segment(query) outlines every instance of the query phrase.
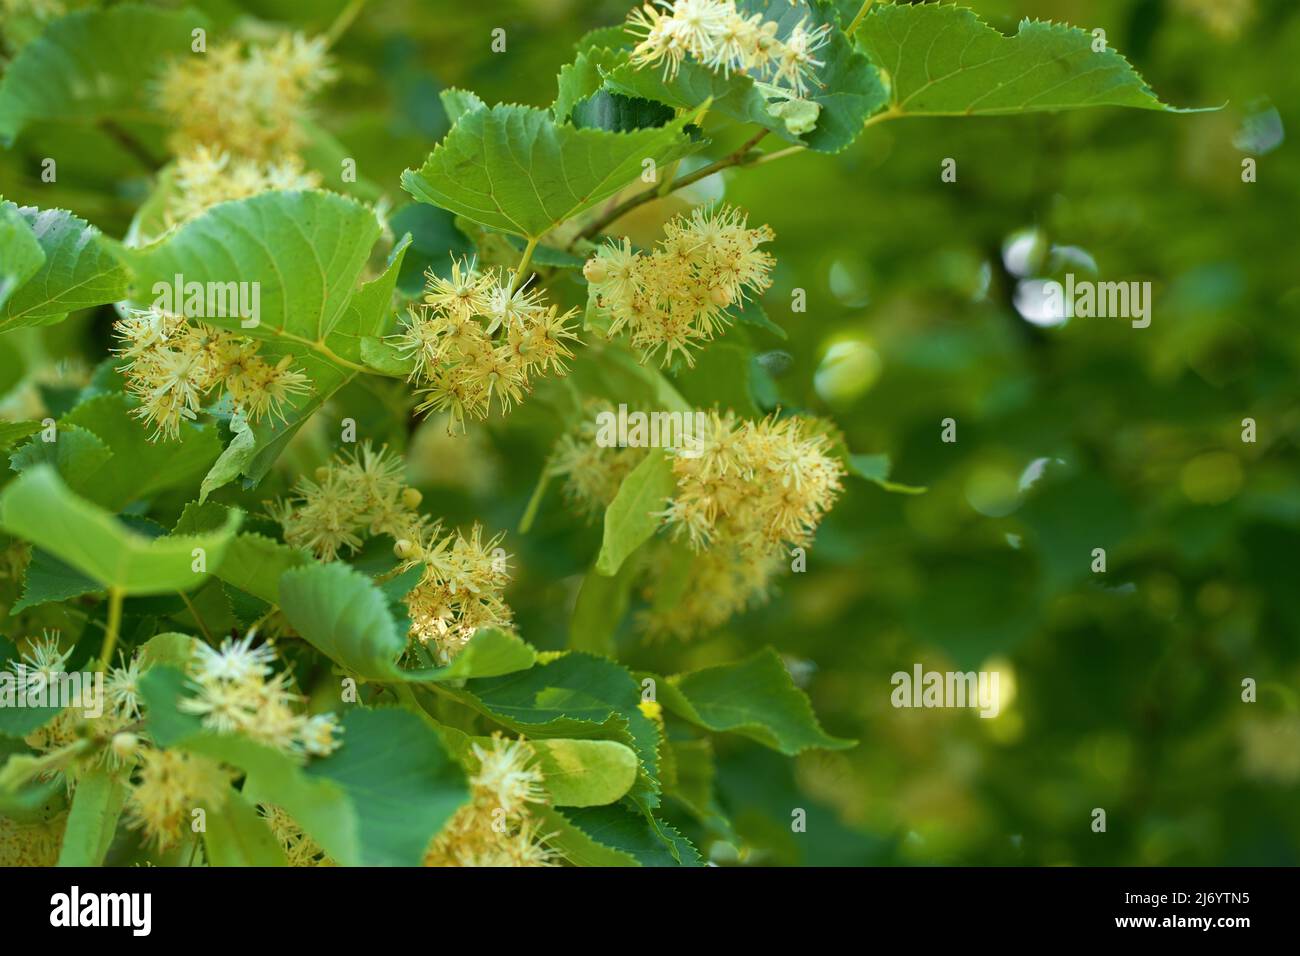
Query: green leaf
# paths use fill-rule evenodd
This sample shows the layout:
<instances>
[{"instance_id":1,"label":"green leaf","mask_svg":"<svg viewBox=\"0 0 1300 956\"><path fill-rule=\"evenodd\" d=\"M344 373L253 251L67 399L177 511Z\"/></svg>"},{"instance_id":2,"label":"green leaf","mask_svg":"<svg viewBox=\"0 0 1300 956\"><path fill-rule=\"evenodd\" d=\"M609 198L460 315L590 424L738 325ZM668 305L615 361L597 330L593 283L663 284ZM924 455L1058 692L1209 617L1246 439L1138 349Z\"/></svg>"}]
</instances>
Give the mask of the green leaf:
<instances>
[{"instance_id":1,"label":"green leaf","mask_svg":"<svg viewBox=\"0 0 1300 956\"><path fill-rule=\"evenodd\" d=\"M126 272L98 231L84 220L62 209L39 210L34 207L19 207L4 201L0 206L9 222L16 216L25 222L44 255L43 261L24 283L9 295L0 312L0 333L28 326L45 325L60 321L67 313L116 301L125 297L127 286Z\"/></svg>"},{"instance_id":2,"label":"green leaf","mask_svg":"<svg viewBox=\"0 0 1300 956\"><path fill-rule=\"evenodd\" d=\"M8 67L0 83L0 145L8 147L27 126L36 121L86 121L109 117L127 118L150 108L154 81L162 64L171 58L191 55L191 30L208 27L206 17L192 10L165 11L127 3L107 10L79 10L52 22L42 36L24 47Z\"/></svg>"},{"instance_id":3,"label":"green leaf","mask_svg":"<svg viewBox=\"0 0 1300 956\"><path fill-rule=\"evenodd\" d=\"M279 805L341 865L359 865L362 856L359 842L357 817L341 786L330 781L309 777L298 763L285 754L237 735L218 735L204 730L196 717L176 710L186 682L184 673L171 665L152 666L141 680L141 691L146 707L148 729L153 740L161 747L182 749L223 762L247 774L242 792L249 801Z\"/></svg>"},{"instance_id":4,"label":"green leaf","mask_svg":"<svg viewBox=\"0 0 1300 956\"><path fill-rule=\"evenodd\" d=\"M326 758L313 762L307 769L308 777L328 781L341 788L356 817L361 866L391 865L418 866L429 842L468 798L469 791L464 772L447 752L436 731L416 715L401 709L370 710L355 708L343 718L343 746Z\"/></svg>"},{"instance_id":5,"label":"green leaf","mask_svg":"<svg viewBox=\"0 0 1300 956\"><path fill-rule=\"evenodd\" d=\"M640 68L628 63L624 56L621 62L603 71L601 77L606 89L622 96L655 101L677 109L694 110L707 102L711 112L745 123L751 123L771 131L792 143L802 143L801 137L790 130L786 121L773 110L773 105L752 78L745 74L735 73L725 76L700 63L688 59L683 61L675 77L665 77L661 69L649 67Z\"/></svg>"},{"instance_id":6,"label":"green leaf","mask_svg":"<svg viewBox=\"0 0 1300 956\"><path fill-rule=\"evenodd\" d=\"M497 722L534 738L585 738L612 739L633 747L640 761L640 779L634 792L650 799L657 790L659 727L639 710L640 688L628 670L613 661L582 653L569 652L533 667L510 675L468 681L462 691L452 693Z\"/></svg>"},{"instance_id":7,"label":"green leaf","mask_svg":"<svg viewBox=\"0 0 1300 956\"><path fill-rule=\"evenodd\" d=\"M223 581L271 604L280 604L279 582L285 571L311 563L313 559L309 553L255 533L245 532L236 536L229 546L225 559L217 570L217 576Z\"/></svg>"},{"instance_id":8,"label":"green leaf","mask_svg":"<svg viewBox=\"0 0 1300 956\"><path fill-rule=\"evenodd\" d=\"M575 52L579 54L588 53L594 50L607 49L631 51L637 40L627 29L626 24L619 23L613 25L597 28L589 31L581 37L574 45Z\"/></svg>"},{"instance_id":9,"label":"green leaf","mask_svg":"<svg viewBox=\"0 0 1300 956\"><path fill-rule=\"evenodd\" d=\"M186 283L259 283L259 314L255 325L244 326L245 319L230 307L213 309L227 314L192 316L206 323L270 342L285 338L318 352L343 318L381 227L373 211L352 199L319 190L268 192L246 199L218 204L151 245L122 251L133 268L132 297L139 301L152 301L165 287L173 289L176 274Z\"/></svg>"},{"instance_id":10,"label":"green leaf","mask_svg":"<svg viewBox=\"0 0 1300 956\"><path fill-rule=\"evenodd\" d=\"M550 812L578 830L593 844L629 856L640 866L699 866L701 862L698 853L688 840L670 826L659 821L652 822L643 815L615 805ZM592 847L566 843L562 833L558 846L563 852L573 846L577 849L580 859L591 859ZM584 865L617 865L612 862L588 863Z\"/></svg>"},{"instance_id":11,"label":"green leaf","mask_svg":"<svg viewBox=\"0 0 1300 956\"><path fill-rule=\"evenodd\" d=\"M271 363L288 354L311 381L311 392L289 399L283 419L268 417L251 426L252 441L238 435L204 483L205 494L242 472L252 483L261 479L303 423L360 370L359 338L380 322L387 311L405 243L393 251L397 260L377 280L358 289L359 278L382 228L373 211L352 199L318 190L269 192L243 200L219 204L149 246L123 251L135 271L134 298L152 297L181 275L185 283L254 283L259 292L257 324L246 328L236 309L218 309L226 314L193 317L265 341L260 354Z\"/></svg>"},{"instance_id":12,"label":"green leaf","mask_svg":"<svg viewBox=\"0 0 1300 956\"><path fill-rule=\"evenodd\" d=\"M73 488L89 499L112 510L120 510L132 501L145 500L167 489L191 487L220 454L220 441L214 426L188 424L181 428L177 441L150 441L146 426L130 415L131 399L118 391L86 398L59 420L59 442L63 441L63 430L74 427L86 429L103 441L113 456Z\"/></svg>"},{"instance_id":13,"label":"green leaf","mask_svg":"<svg viewBox=\"0 0 1300 956\"><path fill-rule=\"evenodd\" d=\"M542 831L549 835L547 845L558 853L569 865L585 867L633 867L641 865L636 856L629 852L602 844L568 818L565 813L550 807L543 807L532 810L533 814L538 820Z\"/></svg>"},{"instance_id":14,"label":"green leaf","mask_svg":"<svg viewBox=\"0 0 1300 956\"><path fill-rule=\"evenodd\" d=\"M589 98L605 85L603 73L627 61L627 52L601 48L591 48L578 53L573 63L562 65L557 80L557 97L551 108L555 120L560 123L568 122L573 109L576 104Z\"/></svg>"},{"instance_id":15,"label":"green leaf","mask_svg":"<svg viewBox=\"0 0 1300 956\"><path fill-rule=\"evenodd\" d=\"M536 660L536 651L528 644L513 634L495 629L480 629L446 667L402 672L405 680L425 680L442 681L491 677L514 673L532 667Z\"/></svg>"},{"instance_id":16,"label":"green leaf","mask_svg":"<svg viewBox=\"0 0 1300 956\"><path fill-rule=\"evenodd\" d=\"M312 564L285 572L280 578L279 601L283 613L298 633L332 660L363 679L377 681L446 681L506 674L532 666L536 655L532 648L515 635L492 629L480 630L448 666L406 671L396 664L408 643L389 609L389 599L366 575L343 563Z\"/></svg>"},{"instance_id":17,"label":"green leaf","mask_svg":"<svg viewBox=\"0 0 1300 956\"><path fill-rule=\"evenodd\" d=\"M148 667L162 665L184 669L193 658L199 640L187 634L175 632L156 634L140 646L140 658L142 663Z\"/></svg>"},{"instance_id":18,"label":"green leaf","mask_svg":"<svg viewBox=\"0 0 1300 956\"><path fill-rule=\"evenodd\" d=\"M26 570L22 596L10 610L10 616L16 615L29 608L55 601L61 601L87 594L103 591L99 583L40 548L34 548Z\"/></svg>"},{"instance_id":19,"label":"green leaf","mask_svg":"<svg viewBox=\"0 0 1300 956\"><path fill-rule=\"evenodd\" d=\"M568 648L587 652L614 657L614 637L629 604L632 589L638 570L636 561L624 561L618 572L612 577L599 573L594 567L585 575L577 596L569 628Z\"/></svg>"},{"instance_id":20,"label":"green leaf","mask_svg":"<svg viewBox=\"0 0 1300 956\"><path fill-rule=\"evenodd\" d=\"M203 839L209 865L216 867L270 867L287 865L284 852L267 824L254 807L237 791L228 791L220 808L208 808Z\"/></svg>"},{"instance_id":21,"label":"green leaf","mask_svg":"<svg viewBox=\"0 0 1300 956\"><path fill-rule=\"evenodd\" d=\"M771 320L759 300L751 298L740 305L735 316L741 324L763 329L783 340L788 339L788 333L783 327Z\"/></svg>"},{"instance_id":22,"label":"green leaf","mask_svg":"<svg viewBox=\"0 0 1300 956\"><path fill-rule=\"evenodd\" d=\"M492 228L534 239L618 191L640 175L647 158L659 165L676 160L698 148L683 132L687 116L663 127L620 133L557 124L548 111L513 105L502 105L466 112L440 145L431 153L421 169L403 172L402 186L418 200L436 205Z\"/></svg>"},{"instance_id":23,"label":"green leaf","mask_svg":"<svg viewBox=\"0 0 1300 956\"><path fill-rule=\"evenodd\" d=\"M239 512L232 511L225 527L214 534L191 536L171 536L149 539L127 528L111 514L72 493L49 465L38 465L23 473L0 493L0 524L6 531L30 541L106 587L118 588L128 594L154 594L191 590L200 585L219 564L242 519ZM203 548L208 571L198 572L192 570L194 548Z\"/></svg>"},{"instance_id":24,"label":"green leaf","mask_svg":"<svg viewBox=\"0 0 1300 956\"><path fill-rule=\"evenodd\" d=\"M872 455L853 454L847 455L850 473L875 483L886 491L912 495L925 493L928 489L922 486L914 486L888 481L892 465L890 455L881 453Z\"/></svg>"},{"instance_id":25,"label":"green leaf","mask_svg":"<svg viewBox=\"0 0 1300 956\"><path fill-rule=\"evenodd\" d=\"M461 117L467 113L487 108L486 103L476 94L471 91L463 90L456 88L450 88L439 92L439 99L447 115L448 122L454 125Z\"/></svg>"},{"instance_id":26,"label":"green leaf","mask_svg":"<svg viewBox=\"0 0 1300 956\"><path fill-rule=\"evenodd\" d=\"M879 4L871 9L854 36L890 80L889 110L897 115L994 115L1097 106L1120 106L1179 112L1161 102L1124 57L1109 47L1095 53L1093 36L1086 30L1061 24L1022 19L1016 36L1008 37L984 23L973 10L947 4Z\"/></svg>"},{"instance_id":27,"label":"green leaf","mask_svg":"<svg viewBox=\"0 0 1300 956\"><path fill-rule=\"evenodd\" d=\"M269 604L279 604L279 580L284 571L313 562L313 558L305 549L295 548L254 532L239 533L230 543L225 558L215 573L219 579ZM186 506L172 531L173 534L196 534L216 531L228 521L229 508L210 502L206 504L191 502Z\"/></svg>"},{"instance_id":28,"label":"green leaf","mask_svg":"<svg viewBox=\"0 0 1300 956\"><path fill-rule=\"evenodd\" d=\"M314 564L288 570L281 575L279 589L281 609L289 622L300 635L332 660L359 677L371 680L400 680L397 660L407 646L407 636L399 634L386 597L368 576L341 562Z\"/></svg>"},{"instance_id":29,"label":"green leaf","mask_svg":"<svg viewBox=\"0 0 1300 956\"><path fill-rule=\"evenodd\" d=\"M45 263L45 252L36 239L25 217L20 214L18 207L9 202L0 202L0 308L4 305L14 291L24 284Z\"/></svg>"},{"instance_id":30,"label":"green leaf","mask_svg":"<svg viewBox=\"0 0 1300 956\"><path fill-rule=\"evenodd\" d=\"M335 336L337 343L331 342L342 356L353 360L363 357L365 344L390 331L395 317L394 294L405 256L412 244L412 236L408 233L402 235L389 254L384 271L376 278L363 284L349 302L346 312Z\"/></svg>"},{"instance_id":31,"label":"green leaf","mask_svg":"<svg viewBox=\"0 0 1300 956\"><path fill-rule=\"evenodd\" d=\"M684 803L698 819L707 820L717 817L712 808L714 803L714 781L716 773L713 749L710 738L674 741L669 745L675 772L670 785L666 783L665 792Z\"/></svg>"},{"instance_id":32,"label":"green leaf","mask_svg":"<svg viewBox=\"0 0 1300 956\"><path fill-rule=\"evenodd\" d=\"M596 571L607 576L615 576L628 556L654 535L661 522L655 512L662 512L675 489L671 458L660 449L652 449L643 461L625 477L617 493L605 511L602 544L596 564Z\"/></svg>"},{"instance_id":33,"label":"green leaf","mask_svg":"<svg viewBox=\"0 0 1300 956\"><path fill-rule=\"evenodd\" d=\"M229 764L247 773L242 793L252 802L279 805L336 861L344 866L418 865L427 844L469 795L464 773L449 755L437 733L420 718L406 711L353 708L342 717L342 746L335 753L304 768L288 756L237 735L217 735L203 730L197 719L176 709L186 677L173 667L156 666L141 679L151 734L160 747L179 747Z\"/></svg>"},{"instance_id":34,"label":"green leaf","mask_svg":"<svg viewBox=\"0 0 1300 956\"><path fill-rule=\"evenodd\" d=\"M842 749L854 746L856 741L827 736L818 723L807 698L794 684L775 651L766 648L737 663L710 667L669 678L658 699L666 709L696 725L715 732L735 732L790 756L811 748Z\"/></svg>"},{"instance_id":35,"label":"green leaf","mask_svg":"<svg viewBox=\"0 0 1300 956\"><path fill-rule=\"evenodd\" d=\"M92 432L78 426L69 426L56 431L56 441L48 442L38 439L27 443L10 455L10 463L13 470L20 472L40 464L47 464L55 469L72 490L86 496L91 484L87 481L109 461L113 454L104 442Z\"/></svg>"},{"instance_id":36,"label":"green leaf","mask_svg":"<svg viewBox=\"0 0 1300 956\"><path fill-rule=\"evenodd\" d=\"M33 421L22 421L14 422L2 421L0 425L0 450L7 449L23 439L41 430L40 422Z\"/></svg>"},{"instance_id":37,"label":"green leaf","mask_svg":"<svg viewBox=\"0 0 1300 956\"><path fill-rule=\"evenodd\" d=\"M676 114L675 110L667 105L643 98L626 96L601 89L575 104L571 110L570 121L575 128L583 129L590 128L616 132L627 132L641 129L662 127L673 120Z\"/></svg>"},{"instance_id":38,"label":"green leaf","mask_svg":"<svg viewBox=\"0 0 1300 956\"><path fill-rule=\"evenodd\" d=\"M68 867L93 867L100 866L113 840L118 820L127 796L127 788L120 780L101 769L96 768L82 772L78 777L58 859L58 865Z\"/></svg>"}]
</instances>

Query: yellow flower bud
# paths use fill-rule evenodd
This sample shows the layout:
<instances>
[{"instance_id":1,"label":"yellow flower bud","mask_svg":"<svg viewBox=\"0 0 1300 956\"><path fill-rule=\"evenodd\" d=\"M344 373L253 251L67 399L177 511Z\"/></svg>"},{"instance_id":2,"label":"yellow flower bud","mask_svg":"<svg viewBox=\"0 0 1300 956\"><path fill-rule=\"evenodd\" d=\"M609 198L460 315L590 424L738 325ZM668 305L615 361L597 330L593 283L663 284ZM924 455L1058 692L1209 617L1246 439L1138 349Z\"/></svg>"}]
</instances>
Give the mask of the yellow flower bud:
<instances>
[{"instance_id":1,"label":"yellow flower bud","mask_svg":"<svg viewBox=\"0 0 1300 956\"><path fill-rule=\"evenodd\" d=\"M588 282L597 284L603 282L607 277L607 270L604 262L599 257L594 257L585 263L583 269L583 273Z\"/></svg>"},{"instance_id":2,"label":"yellow flower bud","mask_svg":"<svg viewBox=\"0 0 1300 956\"><path fill-rule=\"evenodd\" d=\"M408 487L402 491L401 499L403 504L407 509L414 510L419 506L422 500L422 495L417 489Z\"/></svg>"},{"instance_id":3,"label":"yellow flower bud","mask_svg":"<svg viewBox=\"0 0 1300 956\"><path fill-rule=\"evenodd\" d=\"M114 735L110 742L110 746L114 754L120 759L125 760L130 758L136 751L139 745L139 739L134 733L122 732Z\"/></svg>"}]
</instances>

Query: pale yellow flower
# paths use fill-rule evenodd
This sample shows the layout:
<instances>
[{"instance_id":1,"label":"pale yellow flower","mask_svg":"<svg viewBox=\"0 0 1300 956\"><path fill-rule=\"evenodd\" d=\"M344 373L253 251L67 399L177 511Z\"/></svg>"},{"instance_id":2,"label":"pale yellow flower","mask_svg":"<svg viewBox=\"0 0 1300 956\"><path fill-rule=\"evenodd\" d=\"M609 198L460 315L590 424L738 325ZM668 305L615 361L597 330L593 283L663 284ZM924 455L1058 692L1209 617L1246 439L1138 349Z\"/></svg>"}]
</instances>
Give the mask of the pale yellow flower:
<instances>
[{"instance_id":1,"label":"pale yellow flower","mask_svg":"<svg viewBox=\"0 0 1300 956\"><path fill-rule=\"evenodd\" d=\"M665 225L664 238L652 252L634 253L628 240L606 244L585 264L584 273L596 295L596 305L610 317L609 333L616 336L626 330L632 345L648 359L661 349L665 366L678 354L693 365L691 349L719 335L733 320L727 309L744 301L748 293L760 293L770 286L770 272L776 260L758 247L775 237L770 227L748 228L745 212L733 207L723 206L694 209L689 216L678 216Z\"/></svg>"}]
</instances>

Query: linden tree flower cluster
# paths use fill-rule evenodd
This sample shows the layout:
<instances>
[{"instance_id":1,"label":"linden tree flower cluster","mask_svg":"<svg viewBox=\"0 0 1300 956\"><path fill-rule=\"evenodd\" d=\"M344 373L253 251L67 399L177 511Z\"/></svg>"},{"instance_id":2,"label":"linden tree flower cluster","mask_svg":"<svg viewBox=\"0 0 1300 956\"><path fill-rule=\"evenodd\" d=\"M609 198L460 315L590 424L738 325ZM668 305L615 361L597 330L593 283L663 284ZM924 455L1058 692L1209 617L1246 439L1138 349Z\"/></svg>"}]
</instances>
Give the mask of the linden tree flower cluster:
<instances>
[{"instance_id":1,"label":"linden tree flower cluster","mask_svg":"<svg viewBox=\"0 0 1300 956\"><path fill-rule=\"evenodd\" d=\"M826 436L812 432L804 419L770 417L758 422L739 419L733 413L711 412L705 430L698 440L698 454L674 456L673 467L677 488L664 517L677 534L684 534L696 551L724 542L750 553L765 553L783 544L808 546L823 514L830 508L840 490L844 467L832 456Z\"/></svg>"},{"instance_id":2,"label":"linden tree flower cluster","mask_svg":"<svg viewBox=\"0 0 1300 956\"><path fill-rule=\"evenodd\" d=\"M556 865L555 853L546 846L547 835L540 833L537 821L530 815L530 807L547 803L550 797L544 788L544 776L537 766L535 749L522 738L508 741L498 733L493 735L490 748L476 743L471 745L472 757L478 764L477 772L470 777L471 801L461 807L434 839L425 854L424 866L487 867L528 867Z\"/></svg>"},{"instance_id":3,"label":"linden tree flower cluster","mask_svg":"<svg viewBox=\"0 0 1300 956\"><path fill-rule=\"evenodd\" d=\"M171 190L166 194L163 217L168 226L190 219L218 202L242 198L270 190L314 188L320 184L319 175L305 171L298 153L306 142L300 121L308 115L308 98L333 79L324 38L309 39L300 34L285 34L272 44L242 50L236 41L170 63L157 88L158 105L172 117L176 128L171 144L178 157Z\"/></svg>"},{"instance_id":4,"label":"linden tree flower cluster","mask_svg":"<svg viewBox=\"0 0 1300 956\"><path fill-rule=\"evenodd\" d=\"M662 516L676 538L684 538L696 556L683 592L672 602L663 603L647 622L651 630L685 636L716 626L764 595L769 581L783 565L790 547L808 547L821 520L840 492L844 468L831 453L826 435L816 433L805 419L770 417L756 423L713 411L700 441L698 458L678 454L672 461L676 490Z\"/></svg>"},{"instance_id":5,"label":"linden tree flower cluster","mask_svg":"<svg viewBox=\"0 0 1300 956\"><path fill-rule=\"evenodd\" d=\"M304 170L302 162L296 155L269 161L234 156L222 149L200 145L177 159L174 177L177 194L168 205L165 215L168 225L186 221L218 203L252 196L271 190L317 188L321 182L319 174Z\"/></svg>"},{"instance_id":6,"label":"linden tree flower cluster","mask_svg":"<svg viewBox=\"0 0 1300 956\"><path fill-rule=\"evenodd\" d=\"M421 493L405 484L403 460L382 449L376 451L367 443L355 454L344 454L317 470L314 479L300 478L288 500L272 505L272 515L282 526L286 543L309 549L323 560L333 560L344 552L356 552L366 536L385 535L393 539L400 572L423 565L424 575L405 598L410 618L410 636L430 647L440 663L448 663L480 628L510 628L513 616L502 595L508 580L508 556L500 546L501 535L485 539L480 525L474 525L466 536L459 531L443 532L442 524L418 513Z\"/></svg>"},{"instance_id":7,"label":"linden tree flower cluster","mask_svg":"<svg viewBox=\"0 0 1300 956\"><path fill-rule=\"evenodd\" d=\"M142 717L138 683L144 671L138 657L109 670L104 682L104 696L98 716L88 716L86 707L68 706L39 728L24 737L23 741L37 756L31 771L35 778L48 778L64 770L68 792L75 791L78 770L83 766L118 771L138 750L140 739L132 730ZM0 706L16 706L19 695L31 706L55 693L72 651L62 650L59 632L43 631L42 635L20 643L20 655L8 668L14 679L5 683ZM66 811L41 822L21 823L0 815L0 866L51 866L56 864L68 817ZM83 693L92 689L83 683Z\"/></svg>"},{"instance_id":8,"label":"linden tree flower cluster","mask_svg":"<svg viewBox=\"0 0 1300 956\"><path fill-rule=\"evenodd\" d=\"M305 833L298 822L278 805L264 804L259 806L264 820L279 844L285 855L287 865L291 867L330 867L338 865L311 836Z\"/></svg>"},{"instance_id":9,"label":"linden tree flower cluster","mask_svg":"<svg viewBox=\"0 0 1300 956\"><path fill-rule=\"evenodd\" d=\"M0 816L0 867L52 867L57 864L67 820L66 812L47 820L29 823L18 822L6 816Z\"/></svg>"},{"instance_id":10,"label":"linden tree flower cluster","mask_svg":"<svg viewBox=\"0 0 1300 956\"><path fill-rule=\"evenodd\" d=\"M177 845L190 828L191 811L198 806L212 813L224 806L235 774L215 760L179 749L150 749L142 751L125 807L125 815L129 826L141 831L146 840L162 850Z\"/></svg>"},{"instance_id":11,"label":"linden tree flower cluster","mask_svg":"<svg viewBox=\"0 0 1300 956\"><path fill-rule=\"evenodd\" d=\"M663 238L652 252L634 251L629 240L605 245L584 265L584 275L597 295L597 305L609 315L611 336L627 328L632 346L648 358L662 348L664 366L679 352L690 365L694 361L688 349L717 336L732 320L726 309L744 300L747 292L760 293L769 287L774 258L757 247L775 237L769 225L748 229L746 213L734 207L722 206L711 208L699 207L666 223Z\"/></svg>"},{"instance_id":12,"label":"linden tree flower cluster","mask_svg":"<svg viewBox=\"0 0 1300 956\"><path fill-rule=\"evenodd\" d=\"M200 407L213 391L225 391L237 411L253 422L268 416L283 417L285 405L291 397L309 391L310 381L303 372L291 368L292 356L286 355L273 364L258 356L260 342L153 308L132 311L128 317L115 323L115 331L123 344L116 350L127 362L118 369L124 373L127 391L138 399L139 405L132 413L152 428L152 438L177 439L182 422L195 420Z\"/></svg>"},{"instance_id":13,"label":"linden tree flower cluster","mask_svg":"<svg viewBox=\"0 0 1300 956\"><path fill-rule=\"evenodd\" d=\"M308 98L333 79L324 37L309 39L301 34L284 34L273 44L242 49L236 40L171 63L159 81L158 102L176 124L175 142L180 153L197 144L217 148L250 158L271 159L296 151L304 142L299 120L306 114Z\"/></svg>"},{"instance_id":14,"label":"linden tree flower cluster","mask_svg":"<svg viewBox=\"0 0 1300 956\"><path fill-rule=\"evenodd\" d=\"M120 733L140 720L142 713L139 687L145 668L137 656L109 669L104 681L104 699L100 716L86 716L87 707L69 705L51 720L25 737L24 742L39 754L52 755L75 748L79 741L89 738L112 741L113 745L95 751L93 759L111 768L119 767L133 750L133 740L117 740L117 736L131 737L131 733ZM14 676L13 693L23 695L29 704L54 694L72 651L60 649L61 639L58 631L43 631L40 637L30 639L21 649L19 658L9 665ZM4 706L13 706L15 702L4 700ZM91 688L83 686L83 692L89 693Z\"/></svg>"},{"instance_id":15,"label":"linden tree flower cluster","mask_svg":"<svg viewBox=\"0 0 1300 956\"><path fill-rule=\"evenodd\" d=\"M808 30L805 17L783 38L777 37L778 22L765 20L762 14L742 15L733 0L654 0L631 12L628 21L629 31L641 38L632 53L631 61L638 66L656 66L662 63L665 78L675 77L686 55L715 71L750 73L776 87L787 89L797 98L806 98L815 69L825 64L813 55L829 42L831 27L824 24Z\"/></svg>"},{"instance_id":16,"label":"linden tree flower cluster","mask_svg":"<svg viewBox=\"0 0 1300 956\"><path fill-rule=\"evenodd\" d=\"M715 411L703 415L704 427L691 443L691 455L673 455L675 491L661 517L675 539L684 540L691 552L688 574L674 573L683 558L664 544L654 550L648 563L649 591L655 606L642 616L642 624L652 633L687 637L716 626L765 596L771 579L784 568L789 547L808 547L821 520L839 494L844 468L830 452L829 440L804 418L770 418L755 423ZM647 450L635 447L604 447L596 441L595 414L609 405L595 400L587 406L592 416L558 438L547 467L552 475L565 477L565 498L582 514L599 514L613 500L624 477L642 461Z\"/></svg>"},{"instance_id":17,"label":"linden tree flower cluster","mask_svg":"<svg viewBox=\"0 0 1300 956\"><path fill-rule=\"evenodd\" d=\"M574 510L591 520L600 516L616 495L623 480L645 456L645 448L602 445L597 441L598 417L602 412L614 412L613 404L604 399L587 399L583 405L583 416L579 423L559 437L548 461L547 469L550 475L565 478L564 495Z\"/></svg>"},{"instance_id":18,"label":"linden tree flower cluster","mask_svg":"<svg viewBox=\"0 0 1300 956\"><path fill-rule=\"evenodd\" d=\"M409 380L419 385L423 399L416 411L449 412L451 428L463 430L465 418L486 419L495 405L504 415L531 390L533 379L551 369L559 376L567 373L566 360L573 358L568 344L578 338L566 325L577 313L576 308L561 314L556 306L546 304L542 291L515 285L517 277L501 269L478 270L470 260L454 260L448 278L429 272L424 301L409 309L403 330L392 338L399 352L414 363Z\"/></svg>"},{"instance_id":19,"label":"linden tree flower cluster","mask_svg":"<svg viewBox=\"0 0 1300 956\"><path fill-rule=\"evenodd\" d=\"M333 714L308 715L300 712L302 697L292 691L286 672L275 673L273 665L276 659L273 646L269 643L253 646L254 634L250 631L241 639L226 638L219 649L198 642L189 668L193 694L180 700L179 710L201 717L204 726L217 733L238 733L276 750L296 756L327 756L340 746L338 721Z\"/></svg>"},{"instance_id":20,"label":"linden tree flower cluster","mask_svg":"<svg viewBox=\"0 0 1300 956\"><path fill-rule=\"evenodd\" d=\"M339 725L333 714L308 715L302 711L303 698L291 689L286 671L275 672L276 654L271 643L254 646L255 635L251 631L239 639L226 638L218 648L197 641L188 664L189 692L178 701L179 711L199 716L205 728L219 734L238 734L300 760L330 754L341 746ZM235 773L213 759L177 749L161 749L148 746L139 750L139 762L130 785L126 807L128 822L161 849L175 845L188 830L192 808L219 809L227 798Z\"/></svg>"}]
</instances>

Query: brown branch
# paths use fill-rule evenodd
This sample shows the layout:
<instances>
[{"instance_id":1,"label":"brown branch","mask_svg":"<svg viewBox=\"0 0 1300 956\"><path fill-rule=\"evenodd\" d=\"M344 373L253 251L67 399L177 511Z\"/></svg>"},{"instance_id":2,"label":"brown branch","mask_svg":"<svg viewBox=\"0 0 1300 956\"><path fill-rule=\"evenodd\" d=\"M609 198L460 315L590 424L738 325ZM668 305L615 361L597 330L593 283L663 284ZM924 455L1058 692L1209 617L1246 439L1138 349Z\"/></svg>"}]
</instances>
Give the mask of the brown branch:
<instances>
[{"instance_id":1,"label":"brown branch","mask_svg":"<svg viewBox=\"0 0 1300 956\"><path fill-rule=\"evenodd\" d=\"M579 240L591 238L630 211L645 203L692 184L729 167L743 165L761 158L752 153L753 148L767 135L768 130L761 130L734 152L713 163L673 180L667 191L661 194L660 188L655 186L623 201L599 217L579 232L569 244L570 250Z\"/></svg>"},{"instance_id":2,"label":"brown branch","mask_svg":"<svg viewBox=\"0 0 1300 956\"><path fill-rule=\"evenodd\" d=\"M151 173L155 172L162 167L163 161L153 156L145 146L131 133L112 120L106 118L99 121L98 126L120 146Z\"/></svg>"}]
</instances>

